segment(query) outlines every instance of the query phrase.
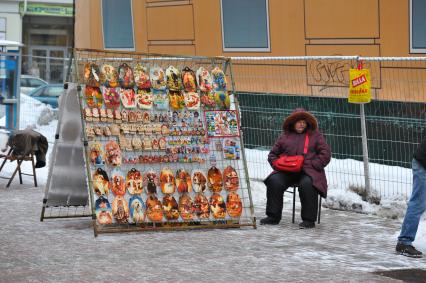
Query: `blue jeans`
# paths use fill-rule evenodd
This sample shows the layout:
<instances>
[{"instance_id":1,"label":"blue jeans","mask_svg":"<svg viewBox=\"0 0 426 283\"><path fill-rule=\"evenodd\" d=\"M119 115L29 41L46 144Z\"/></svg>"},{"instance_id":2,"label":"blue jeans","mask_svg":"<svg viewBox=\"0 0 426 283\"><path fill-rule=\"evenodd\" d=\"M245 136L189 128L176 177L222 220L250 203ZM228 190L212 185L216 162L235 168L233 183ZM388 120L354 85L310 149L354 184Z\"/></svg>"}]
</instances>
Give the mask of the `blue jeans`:
<instances>
[{"instance_id":1,"label":"blue jeans","mask_svg":"<svg viewBox=\"0 0 426 283\"><path fill-rule=\"evenodd\" d=\"M411 245L415 238L417 232L420 219L426 208L426 170L417 160L413 159L412 163L413 181L413 185L412 192L402 226L400 234L398 238L398 242L408 245Z\"/></svg>"}]
</instances>

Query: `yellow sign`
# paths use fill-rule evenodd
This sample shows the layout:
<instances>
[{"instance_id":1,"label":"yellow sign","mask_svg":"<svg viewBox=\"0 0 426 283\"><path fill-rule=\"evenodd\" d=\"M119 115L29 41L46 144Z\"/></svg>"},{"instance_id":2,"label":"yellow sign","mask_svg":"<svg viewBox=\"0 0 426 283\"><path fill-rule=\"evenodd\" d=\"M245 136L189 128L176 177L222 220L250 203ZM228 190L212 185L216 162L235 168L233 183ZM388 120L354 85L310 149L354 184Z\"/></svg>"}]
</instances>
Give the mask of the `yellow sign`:
<instances>
[{"instance_id":1,"label":"yellow sign","mask_svg":"<svg viewBox=\"0 0 426 283\"><path fill-rule=\"evenodd\" d=\"M349 69L349 92L348 103L369 103L371 100L371 82L370 73L369 69Z\"/></svg>"}]
</instances>

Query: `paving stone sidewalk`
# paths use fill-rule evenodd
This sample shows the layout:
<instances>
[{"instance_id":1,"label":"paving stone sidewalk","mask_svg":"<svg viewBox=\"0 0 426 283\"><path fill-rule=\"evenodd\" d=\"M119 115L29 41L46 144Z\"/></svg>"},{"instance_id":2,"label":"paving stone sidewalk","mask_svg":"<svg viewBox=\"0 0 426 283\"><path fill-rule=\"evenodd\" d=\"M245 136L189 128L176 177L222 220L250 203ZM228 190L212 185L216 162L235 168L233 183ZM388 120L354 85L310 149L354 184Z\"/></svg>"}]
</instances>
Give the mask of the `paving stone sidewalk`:
<instances>
[{"instance_id":1,"label":"paving stone sidewalk","mask_svg":"<svg viewBox=\"0 0 426 283\"><path fill-rule=\"evenodd\" d=\"M321 224L312 230L299 230L296 224L291 224L291 212L287 204L283 220L279 226L237 229L113 234L101 234L95 239L90 218L62 219L39 221L43 196L42 189L18 186L10 189L0 188L0 282L171 282L226 282L231 281L244 282L402 282L371 273L375 271L395 269L426 269L426 259L413 259L394 255L395 233L399 230L400 222L359 214L323 209ZM263 217L264 207L256 207L257 218Z\"/></svg>"}]
</instances>

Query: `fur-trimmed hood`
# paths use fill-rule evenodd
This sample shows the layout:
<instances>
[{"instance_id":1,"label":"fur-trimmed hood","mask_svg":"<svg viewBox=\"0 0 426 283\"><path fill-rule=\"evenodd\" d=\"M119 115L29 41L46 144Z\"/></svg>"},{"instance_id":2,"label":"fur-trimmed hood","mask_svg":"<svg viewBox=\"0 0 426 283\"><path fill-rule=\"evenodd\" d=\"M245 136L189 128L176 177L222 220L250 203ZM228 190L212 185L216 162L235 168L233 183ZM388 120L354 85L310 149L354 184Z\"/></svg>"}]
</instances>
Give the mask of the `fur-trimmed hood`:
<instances>
[{"instance_id":1,"label":"fur-trimmed hood","mask_svg":"<svg viewBox=\"0 0 426 283\"><path fill-rule=\"evenodd\" d=\"M308 126L307 125L307 130L312 132L318 129L318 124L317 120L313 115L302 108L297 108L284 120L283 125L283 129L285 132L289 132L294 131L294 127L293 127L296 122L300 120L305 120Z\"/></svg>"}]
</instances>

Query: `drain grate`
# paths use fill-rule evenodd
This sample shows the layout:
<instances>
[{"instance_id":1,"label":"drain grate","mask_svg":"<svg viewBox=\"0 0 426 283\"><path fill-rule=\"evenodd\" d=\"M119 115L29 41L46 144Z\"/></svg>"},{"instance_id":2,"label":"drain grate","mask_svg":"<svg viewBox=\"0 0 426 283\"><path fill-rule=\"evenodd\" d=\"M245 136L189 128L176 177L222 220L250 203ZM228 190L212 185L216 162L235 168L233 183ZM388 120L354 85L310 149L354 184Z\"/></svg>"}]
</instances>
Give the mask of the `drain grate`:
<instances>
[{"instance_id":1,"label":"drain grate","mask_svg":"<svg viewBox=\"0 0 426 283\"><path fill-rule=\"evenodd\" d=\"M426 282L426 270L424 269L396 269L398 270L379 271L373 272L374 274L391 278L401 280L404 282L411 283Z\"/></svg>"}]
</instances>

